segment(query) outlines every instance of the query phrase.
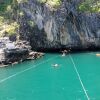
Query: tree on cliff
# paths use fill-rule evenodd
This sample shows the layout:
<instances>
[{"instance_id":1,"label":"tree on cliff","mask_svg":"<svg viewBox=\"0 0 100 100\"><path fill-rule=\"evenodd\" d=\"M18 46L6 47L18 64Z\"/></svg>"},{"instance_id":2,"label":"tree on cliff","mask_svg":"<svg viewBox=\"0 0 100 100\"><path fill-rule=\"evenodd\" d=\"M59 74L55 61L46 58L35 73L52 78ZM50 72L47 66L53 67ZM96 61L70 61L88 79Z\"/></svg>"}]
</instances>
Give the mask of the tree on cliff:
<instances>
[{"instance_id":1,"label":"tree on cliff","mask_svg":"<svg viewBox=\"0 0 100 100\"><path fill-rule=\"evenodd\" d=\"M100 0L85 0L79 4L79 10L83 12L92 12L93 13L100 12Z\"/></svg>"}]
</instances>

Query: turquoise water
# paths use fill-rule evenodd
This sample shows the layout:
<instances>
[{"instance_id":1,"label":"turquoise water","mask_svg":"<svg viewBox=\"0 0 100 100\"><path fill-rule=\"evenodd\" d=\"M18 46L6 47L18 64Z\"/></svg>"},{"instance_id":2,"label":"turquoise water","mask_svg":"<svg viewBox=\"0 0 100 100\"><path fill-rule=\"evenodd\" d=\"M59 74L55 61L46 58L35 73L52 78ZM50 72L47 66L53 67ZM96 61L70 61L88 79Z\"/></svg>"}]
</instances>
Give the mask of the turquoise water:
<instances>
[{"instance_id":1,"label":"turquoise water","mask_svg":"<svg viewBox=\"0 0 100 100\"><path fill-rule=\"evenodd\" d=\"M67 55L64 57L61 56L61 54L46 54L45 56L38 60L34 61L28 61L21 63L17 65L11 66L4 68L0 68L0 100L90 100L100 100L100 57L98 57L94 54L96 53L79 53L77 54L71 54ZM59 64L59 67L55 68L51 65L56 63Z\"/></svg>"}]
</instances>

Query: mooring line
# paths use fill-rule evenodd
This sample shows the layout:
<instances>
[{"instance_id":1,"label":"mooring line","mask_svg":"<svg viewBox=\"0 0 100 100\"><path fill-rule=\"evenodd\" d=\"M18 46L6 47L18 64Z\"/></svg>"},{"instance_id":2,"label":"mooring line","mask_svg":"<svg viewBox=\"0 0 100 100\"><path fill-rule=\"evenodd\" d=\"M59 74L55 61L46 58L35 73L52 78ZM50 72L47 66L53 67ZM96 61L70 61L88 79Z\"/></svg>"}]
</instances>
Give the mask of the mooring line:
<instances>
[{"instance_id":1,"label":"mooring line","mask_svg":"<svg viewBox=\"0 0 100 100\"><path fill-rule=\"evenodd\" d=\"M77 74L79 80L81 84L83 90L87 98L87 100L91 100L90 99L84 86L81 78L78 71L73 59L71 55L69 54L71 60L75 70Z\"/></svg>"},{"instance_id":2,"label":"mooring line","mask_svg":"<svg viewBox=\"0 0 100 100\"><path fill-rule=\"evenodd\" d=\"M16 76L25 72L38 66L51 60L56 58L57 57L58 57L57 55L56 57L53 57L45 61L42 61L41 63L34 65L33 66L22 71L16 73L1 80L0 79L0 83L1 83L11 78Z\"/></svg>"}]
</instances>

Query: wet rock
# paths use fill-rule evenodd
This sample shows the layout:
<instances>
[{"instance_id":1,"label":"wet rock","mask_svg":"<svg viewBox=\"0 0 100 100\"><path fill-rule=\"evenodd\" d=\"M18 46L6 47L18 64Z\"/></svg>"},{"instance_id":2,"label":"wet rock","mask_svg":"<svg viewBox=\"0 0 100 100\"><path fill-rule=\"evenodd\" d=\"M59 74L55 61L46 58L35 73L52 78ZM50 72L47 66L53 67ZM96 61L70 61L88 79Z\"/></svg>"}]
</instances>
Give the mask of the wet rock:
<instances>
[{"instance_id":1,"label":"wet rock","mask_svg":"<svg viewBox=\"0 0 100 100\"><path fill-rule=\"evenodd\" d=\"M44 53L34 52L31 50L31 46L30 46L29 42L20 40L15 42L10 42L10 43L6 41L2 41L2 42L4 46L1 46L0 51L0 67L5 67L9 65L10 63L12 65L17 64L23 61L27 60L31 60L39 58L44 55L42 54ZM10 45L14 44L13 47ZM2 40L4 40L3 38Z\"/></svg>"},{"instance_id":2,"label":"wet rock","mask_svg":"<svg viewBox=\"0 0 100 100\"><path fill-rule=\"evenodd\" d=\"M5 63L10 64L8 63L13 63L18 61L18 62L22 60L22 61L26 59L28 57L29 51L26 49L21 49L9 50L5 49L7 50L4 50L5 56Z\"/></svg>"}]
</instances>

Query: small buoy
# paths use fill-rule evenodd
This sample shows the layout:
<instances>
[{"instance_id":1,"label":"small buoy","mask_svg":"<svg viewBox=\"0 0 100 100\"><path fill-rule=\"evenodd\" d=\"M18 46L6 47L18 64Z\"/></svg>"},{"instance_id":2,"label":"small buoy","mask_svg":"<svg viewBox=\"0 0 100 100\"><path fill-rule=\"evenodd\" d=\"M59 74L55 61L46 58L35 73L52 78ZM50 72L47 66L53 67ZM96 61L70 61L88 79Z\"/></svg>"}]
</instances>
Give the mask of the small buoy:
<instances>
[{"instance_id":1,"label":"small buoy","mask_svg":"<svg viewBox=\"0 0 100 100\"><path fill-rule=\"evenodd\" d=\"M96 56L100 56L100 54L96 54Z\"/></svg>"}]
</instances>

